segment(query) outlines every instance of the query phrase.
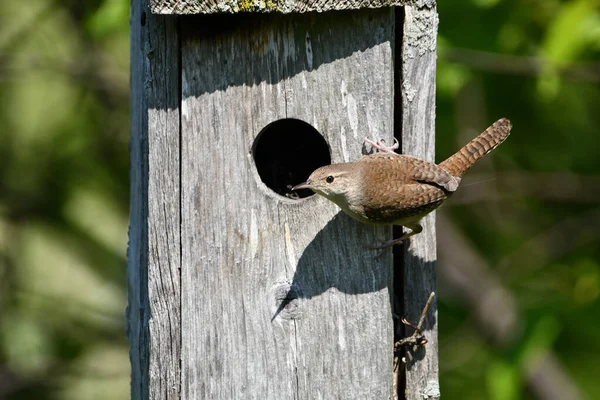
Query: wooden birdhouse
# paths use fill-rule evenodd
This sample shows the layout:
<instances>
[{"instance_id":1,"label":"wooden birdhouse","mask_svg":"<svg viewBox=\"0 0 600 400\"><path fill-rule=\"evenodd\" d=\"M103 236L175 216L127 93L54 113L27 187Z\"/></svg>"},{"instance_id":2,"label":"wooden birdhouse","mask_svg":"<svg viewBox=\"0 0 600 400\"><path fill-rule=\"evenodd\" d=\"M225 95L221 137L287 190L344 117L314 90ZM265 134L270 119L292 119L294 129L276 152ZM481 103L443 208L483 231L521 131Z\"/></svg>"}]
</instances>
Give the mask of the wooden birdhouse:
<instances>
[{"instance_id":1,"label":"wooden birdhouse","mask_svg":"<svg viewBox=\"0 0 600 400\"><path fill-rule=\"evenodd\" d=\"M305 180L318 166L359 159L364 138L399 140L402 152L434 161L435 76L437 17L434 0L149 0L133 0L131 14L131 220L128 259L129 304L127 315L131 351L133 399L395 399L394 386L409 399L439 398L437 362L437 311L434 303L424 323L427 345L402 349L399 366L394 367L394 342L402 332L401 316L416 324L430 293L435 289L435 232L433 215L424 220L425 231L396 249L377 253L366 246L392 237L392 228L363 225L342 214L335 205L309 191L292 192L291 187Z\"/></svg>"}]
</instances>

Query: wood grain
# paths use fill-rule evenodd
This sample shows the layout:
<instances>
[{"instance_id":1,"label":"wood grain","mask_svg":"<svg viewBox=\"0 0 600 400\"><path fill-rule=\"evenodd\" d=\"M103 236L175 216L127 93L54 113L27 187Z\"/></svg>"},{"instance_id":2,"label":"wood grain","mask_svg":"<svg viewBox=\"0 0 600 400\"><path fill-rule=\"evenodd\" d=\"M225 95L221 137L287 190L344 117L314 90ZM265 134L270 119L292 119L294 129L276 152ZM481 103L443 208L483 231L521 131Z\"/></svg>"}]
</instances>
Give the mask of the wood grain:
<instances>
[{"instance_id":1,"label":"wood grain","mask_svg":"<svg viewBox=\"0 0 600 400\"><path fill-rule=\"evenodd\" d=\"M400 91L402 95L401 140L402 152L434 163L435 155L435 92L436 42L438 19L435 6L427 5L419 7L404 7L404 17L402 51L402 72ZM404 284L403 303L403 315L410 321L416 324L431 292L436 291L436 275L435 271L436 249L435 212L422 219L423 232L411 238L408 246L404 246L403 269ZM437 318L437 302L434 300L424 324L425 329L424 333L428 341L427 345L407 350L405 398L409 400L440 398L437 349L438 345Z\"/></svg>"},{"instance_id":2,"label":"wood grain","mask_svg":"<svg viewBox=\"0 0 600 400\"><path fill-rule=\"evenodd\" d=\"M391 251L378 258L364 246L390 236L390 229L365 226L340 213L336 206L316 195L298 202L275 195L259 180L251 154L252 142L265 125L282 118L297 118L312 124L329 142L334 163L358 159L364 136L391 139L393 127L393 12L389 9L354 12L256 17L221 16L207 20L184 18L182 36L182 360L182 399L219 399L252 398L268 399L365 398L383 399L391 397L393 339L390 302Z\"/></svg>"},{"instance_id":3,"label":"wood grain","mask_svg":"<svg viewBox=\"0 0 600 400\"><path fill-rule=\"evenodd\" d=\"M133 0L131 20L131 91L130 196L131 202L128 259L128 290L129 302L127 313L132 371L131 399L179 399L180 383L180 325L180 223L179 96L179 59L178 36L175 17L153 16L140 0Z\"/></svg>"},{"instance_id":4,"label":"wood grain","mask_svg":"<svg viewBox=\"0 0 600 400\"><path fill-rule=\"evenodd\" d=\"M150 0L151 11L158 14L208 14L231 13L264 13L273 12L284 13L317 11L322 12L337 10L344 10L389 7L422 2L424 0L267 0L214 0L210 1L204 0Z\"/></svg>"}]
</instances>

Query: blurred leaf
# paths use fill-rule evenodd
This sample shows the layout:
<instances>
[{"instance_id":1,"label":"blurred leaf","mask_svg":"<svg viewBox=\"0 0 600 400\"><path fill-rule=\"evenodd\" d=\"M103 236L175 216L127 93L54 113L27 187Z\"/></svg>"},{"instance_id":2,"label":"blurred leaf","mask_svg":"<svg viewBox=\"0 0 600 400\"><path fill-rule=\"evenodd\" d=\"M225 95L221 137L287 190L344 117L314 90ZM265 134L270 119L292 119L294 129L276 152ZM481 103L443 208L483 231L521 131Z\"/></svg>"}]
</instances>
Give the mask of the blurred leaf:
<instances>
[{"instance_id":1,"label":"blurred leaf","mask_svg":"<svg viewBox=\"0 0 600 400\"><path fill-rule=\"evenodd\" d=\"M551 61L545 65L538 81L538 91L541 97L546 100L556 97L559 92L560 84L560 78L558 74L558 69L575 60L584 52L589 42L590 37L588 33L591 27L596 26L598 15L594 12L598 5L595 0L578 0L570 2L563 3L555 18L549 26L541 47L541 54L545 60Z\"/></svg>"},{"instance_id":2,"label":"blurred leaf","mask_svg":"<svg viewBox=\"0 0 600 400\"><path fill-rule=\"evenodd\" d=\"M52 339L38 322L29 315L25 314L7 313L2 317L3 323L3 328L0 332L2 339L2 346L6 351L7 358L6 361L8 366L14 371L23 375L33 375L38 374L49 365L52 359L52 347L51 343Z\"/></svg>"},{"instance_id":3,"label":"blurred leaf","mask_svg":"<svg viewBox=\"0 0 600 400\"><path fill-rule=\"evenodd\" d=\"M489 399L494 400L513 400L519 398L520 380L519 372L515 367L500 359L495 359L489 367L486 375L488 387Z\"/></svg>"},{"instance_id":4,"label":"blurred leaf","mask_svg":"<svg viewBox=\"0 0 600 400\"><path fill-rule=\"evenodd\" d=\"M483 8L491 8L495 6L503 0L472 0L473 3L477 6Z\"/></svg>"},{"instance_id":5,"label":"blurred leaf","mask_svg":"<svg viewBox=\"0 0 600 400\"><path fill-rule=\"evenodd\" d=\"M89 19L87 23L87 29L94 38L100 39L119 31L124 26L128 23L129 15L129 2L122 0L105 0L93 15Z\"/></svg>"},{"instance_id":6,"label":"blurred leaf","mask_svg":"<svg viewBox=\"0 0 600 400\"><path fill-rule=\"evenodd\" d=\"M62 385L61 400L99 399L124 400L129 399L129 386L130 382L128 365L129 363L127 347L123 345L119 346L110 344L91 347L86 355L79 360L73 367L61 380Z\"/></svg>"},{"instance_id":7,"label":"blurred leaf","mask_svg":"<svg viewBox=\"0 0 600 400\"><path fill-rule=\"evenodd\" d=\"M589 22L589 26L587 28L586 33L589 41L592 48L596 50L600 50L600 12L595 12L587 21Z\"/></svg>"},{"instance_id":8,"label":"blurred leaf","mask_svg":"<svg viewBox=\"0 0 600 400\"><path fill-rule=\"evenodd\" d=\"M541 53L543 57L554 62L558 66L565 62L574 61L585 50L589 38L588 33L591 27L597 23L598 16L597 11L598 4L596 0L577 0L563 3L558 13L552 22L550 23L541 47Z\"/></svg>"},{"instance_id":9,"label":"blurred leaf","mask_svg":"<svg viewBox=\"0 0 600 400\"><path fill-rule=\"evenodd\" d=\"M506 23L501 29L498 35L498 44L501 49L508 52L513 52L520 48L525 42L526 32L523 27L519 24L515 23Z\"/></svg>"},{"instance_id":10,"label":"blurred leaf","mask_svg":"<svg viewBox=\"0 0 600 400\"><path fill-rule=\"evenodd\" d=\"M545 354L551 349L553 344L557 339L561 329L561 326L559 322L556 318L549 316L545 316L538 320L533 327L529 334L522 343L521 350L518 356L518 365L525 366L536 363Z\"/></svg>"},{"instance_id":11,"label":"blurred leaf","mask_svg":"<svg viewBox=\"0 0 600 400\"><path fill-rule=\"evenodd\" d=\"M559 75L556 70L552 67L546 67L540 75L540 77L537 82L537 89L539 94L542 99L548 100L556 98L560 91L561 85L561 80Z\"/></svg>"},{"instance_id":12,"label":"blurred leaf","mask_svg":"<svg viewBox=\"0 0 600 400\"><path fill-rule=\"evenodd\" d=\"M437 90L448 96L453 96L457 94L459 90L461 90L471 77L470 71L465 67L459 64L440 61L437 66L436 86ZM442 36L438 36L438 53L442 57L449 46L446 40Z\"/></svg>"},{"instance_id":13,"label":"blurred leaf","mask_svg":"<svg viewBox=\"0 0 600 400\"><path fill-rule=\"evenodd\" d=\"M576 267L577 277L573 289L573 296L575 301L579 304L589 304L598 301L600 294L600 266L596 260L588 259L582 259Z\"/></svg>"}]
</instances>

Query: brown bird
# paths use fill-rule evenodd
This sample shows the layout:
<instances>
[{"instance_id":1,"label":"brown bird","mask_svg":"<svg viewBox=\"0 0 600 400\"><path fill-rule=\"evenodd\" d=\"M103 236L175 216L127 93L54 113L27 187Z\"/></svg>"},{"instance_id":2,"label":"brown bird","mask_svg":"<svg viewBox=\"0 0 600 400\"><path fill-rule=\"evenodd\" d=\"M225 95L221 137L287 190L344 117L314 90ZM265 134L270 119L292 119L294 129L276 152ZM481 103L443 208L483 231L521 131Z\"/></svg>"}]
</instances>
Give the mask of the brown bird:
<instances>
[{"instance_id":1,"label":"brown bird","mask_svg":"<svg viewBox=\"0 0 600 400\"><path fill-rule=\"evenodd\" d=\"M309 189L335 203L345 212L358 221L371 224L400 225L412 230L401 237L373 247L384 248L397 244L423 230L420 221L423 217L437 208L457 190L463 174L481 158L499 145L509 136L512 125L508 119L503 118L497 121L456 153L438 165L415 157L395 153L389 148L370 142L381 152L365 156L354 162L335 164L320 167L312 173L306 182L295 186L292 190Z\"/></svg>"}]
</instances>

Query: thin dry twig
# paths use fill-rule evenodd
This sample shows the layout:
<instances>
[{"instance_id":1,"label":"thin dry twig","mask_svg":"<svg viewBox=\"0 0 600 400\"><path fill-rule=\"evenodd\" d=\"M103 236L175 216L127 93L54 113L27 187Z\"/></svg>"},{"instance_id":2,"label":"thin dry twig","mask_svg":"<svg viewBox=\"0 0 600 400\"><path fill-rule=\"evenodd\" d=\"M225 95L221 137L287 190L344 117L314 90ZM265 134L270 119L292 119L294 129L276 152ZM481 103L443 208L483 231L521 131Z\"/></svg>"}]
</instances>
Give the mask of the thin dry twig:
<instances>
[{"instance_id":1,"label":"thin dry twig","mask_svg":"<svg viewBox=\"0 0 600 400\"><path fill-rule=\"evenodd\" d=\"M399 340L394 344L394 349L395 353L399 351L402 347L411 345L414 346L421 346L427 344L427 339L423 336L422 331L422 326L424 322L436 292L431 292L431 293L425 305L418 323L416 326L408 321L403 317L401 321L406 325L414 329L413 335Z\"/></svg>"}]
</instances>

